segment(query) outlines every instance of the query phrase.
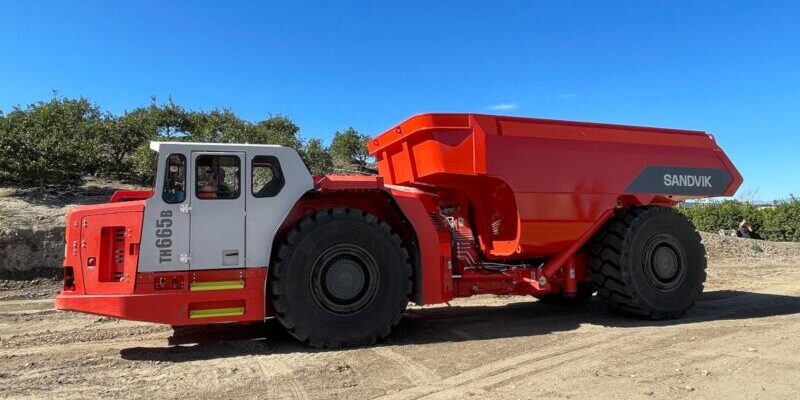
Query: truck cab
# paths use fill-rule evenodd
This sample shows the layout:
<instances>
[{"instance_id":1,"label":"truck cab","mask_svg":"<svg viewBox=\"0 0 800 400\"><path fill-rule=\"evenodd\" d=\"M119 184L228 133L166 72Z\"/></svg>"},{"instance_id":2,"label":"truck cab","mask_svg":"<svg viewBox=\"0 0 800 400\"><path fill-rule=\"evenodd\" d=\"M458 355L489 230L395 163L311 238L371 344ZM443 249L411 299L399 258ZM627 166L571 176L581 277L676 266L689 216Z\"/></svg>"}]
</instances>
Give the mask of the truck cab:
<instances>
[{"instance_id":1,"label":"truck cab","mask_svg":"<svg viewBox=\"0 0 800 400\"><path fill-rule=\"evenodd\" d=\"M119 317L176 324L220 320L219 313L260 320L264 317L263 283L275 233L300 197L314 187L311 175L296 151L286 147L270 145L241 145L175 142L151 142L151 149L159 154L153 191L119 191L108 204L74 207L67 215L67 240L65 258L65 286L56 307ZM191 301L192 293L202 293L203 305ZM224 288L239 288L241 293L234 295ZM223 295L218 301L213 292Z\"/></svg>"},{"instance_id":2,"label":"truck cab","mask_svg":"<svg viewBox=\"0 0 800 400\"><path fill-rule=\"evenodd\" d=\"M144 219L139 272L221 269L230 269L267 266L270 255L272 239L276 231L299 198L314 187L312 177L296 151L287 147L262 145L237 145L153 142L151 148L159 154L154 195L145 201Z\"/></svg>"}]
</instances>

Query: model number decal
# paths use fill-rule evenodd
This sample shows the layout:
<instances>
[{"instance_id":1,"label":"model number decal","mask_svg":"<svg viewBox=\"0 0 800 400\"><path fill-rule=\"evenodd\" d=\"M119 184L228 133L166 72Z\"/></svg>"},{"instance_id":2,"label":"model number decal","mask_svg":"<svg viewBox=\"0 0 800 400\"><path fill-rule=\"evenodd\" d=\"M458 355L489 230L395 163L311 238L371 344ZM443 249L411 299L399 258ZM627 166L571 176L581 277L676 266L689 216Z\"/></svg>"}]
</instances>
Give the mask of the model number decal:
<instances>
[{"instance_id":1,"label":"model number decal","mask_svg":"<svg viewBox=\"0 0 800 400\"><path fill-rule=\"evenodd\" d=\"M173 224L172 216L173 214L171 210L161 210L159 217L155 222L156 229L155 234L156 238L155 245L159 250L159 262L160 264L172 262L172 238L173 232L172 228Z\"/></svg>"}]
</instances>

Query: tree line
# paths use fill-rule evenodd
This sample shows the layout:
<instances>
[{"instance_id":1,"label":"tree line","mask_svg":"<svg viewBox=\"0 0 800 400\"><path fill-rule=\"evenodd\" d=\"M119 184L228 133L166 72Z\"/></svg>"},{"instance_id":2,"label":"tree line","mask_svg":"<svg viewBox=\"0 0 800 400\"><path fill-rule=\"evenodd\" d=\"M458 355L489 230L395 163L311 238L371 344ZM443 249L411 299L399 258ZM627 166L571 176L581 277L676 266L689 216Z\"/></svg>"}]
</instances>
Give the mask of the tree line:
<instances>
[{"instance_id":1,"label":"tree line","mask_svg":"<svg viewBox=\"0 0 800 400\"><path fill-rule=\"evenodd\" d=\"M678 210L685 214L694 223L698 230L709 232L736 229L742 220L747 220L753 227L752 237L774 241L800 241L800 199L791 195L789 199L777 201L767 207L757 207L751 203L732 200L718 201L696 205L692 207L678 207Z\"/></svg>"},{"instance_id":2,"label":"tree line","mask_svg":"<svg viewBox=\"0 0 800 400\"><path fill-rule=\"evenodd\" d=\"M178 141L265 144L277 144L297 149L313 174L322 174L340 171L351 173L375 173L370 165L366 147L367 136L361 134L352 127L335 133L329 147L317 138L305 138L300 135L300 127L287 116L277 114L256 122L244 120L227 108L204 111L188 110L172 101L158 103L154 97L148 106L136 108L118 115L105 111L85 98L67 98L54 95L52 99L14 108L7 113L0 111L0 178L4 184L30 185L73 184L88 176L101 176L147 183L152 179L155 169L155 153L149 149L149 141Z\"/></svg>"}]
</instances>

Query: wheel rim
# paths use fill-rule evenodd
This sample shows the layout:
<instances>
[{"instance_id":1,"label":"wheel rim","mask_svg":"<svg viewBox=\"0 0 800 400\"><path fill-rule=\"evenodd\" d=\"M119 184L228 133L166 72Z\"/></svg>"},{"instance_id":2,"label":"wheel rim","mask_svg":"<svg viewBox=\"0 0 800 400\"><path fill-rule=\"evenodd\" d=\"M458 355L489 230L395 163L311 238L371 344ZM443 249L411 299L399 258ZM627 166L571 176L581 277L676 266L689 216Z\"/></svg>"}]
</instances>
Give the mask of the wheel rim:
<instances>
[{"instance_id":1,"label":"wheel rim","mask_svg":"<svg viewBox=\"0 0 800 400\"><path fill-rule=\"evenodd\" d=\"M353 244L341 244L330 247L326 250L315 260L312 271L311 290L315 302L327 311L337 314L353 314L365 308L372 303L376 295L379 284L379 277L377 265L373 257L363 247Z\"/></svg>"},{"instance_id":2,"label":"wheel rim","mask_svg":"<svg viewBox=\"0 0 800 400\"><path fill-rule=\"evenodd\" d=\"M648 241L648 243L644 250L642 264L645 275L649 284L658 291L668 292L677 289L685 281L687 270L686 261L686 257L682 247L678 241L673 237L668 235L656 235Z\"/></svg>"}]
</instances>

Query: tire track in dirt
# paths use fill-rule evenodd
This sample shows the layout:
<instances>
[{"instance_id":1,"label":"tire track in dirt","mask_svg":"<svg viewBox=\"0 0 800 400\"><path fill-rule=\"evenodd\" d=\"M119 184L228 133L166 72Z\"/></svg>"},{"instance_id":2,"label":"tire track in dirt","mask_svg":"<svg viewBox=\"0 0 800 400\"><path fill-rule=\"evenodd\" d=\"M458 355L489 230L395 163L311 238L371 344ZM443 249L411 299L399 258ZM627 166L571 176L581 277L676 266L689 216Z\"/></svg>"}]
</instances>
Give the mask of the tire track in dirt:
<instances>
[{"instance_id":1,"label":"tire track in dirt","mask_svg":"<svg viewBox=\"0 0 800 400\"><path fill-rule=\"evenodd\" d=\"M18 356L22 355L42 353L52 355L67 353L77 350L86 351L87 349L120 350L134 346L139 346L157 341L166 343L166 338L160 330L148 333L140 333L128 335L131 338L120 339L117 337L111 337L102 339L94 340L89 339L78 342L71 342L61 343L57 346L49 345L24 346L14 345L4 345L5 349L0 349L0 357L14 355ZM37 342L39 343L46 342L46 338ZM36 341L36 337L32 337Z\"/></svg>"},{"instance_id":2,"label":"tire track in dirt","mask_svg":"<svg viewBox=\"0 0 800 400\"><path fill-rule=\"evenodd\" d=\"M739 330L735 327L709 327L699 326L687 331L670 329L666 327L648 329L626 328L626 331L637 329L629 333L619 333L587 332L583 341L589 340L596 341L596 345L581 345L572 347L565 351L548 355L532 362L524 362L496 374L492 374L473 380L441 380L449 386L415 398L419 399L436 400L461 398L474 392L480 392L486 389L499 387L508 382L528 376L535 376L540 373L556 371L560 368L574 369L574 362L579 361L582 368L593 367L603 367L614 363L609 360L595 360L588 365L584 360L589 356L593 356L599 353L613 355L613 359L624 359L627 367L635 369L641 365L646 365L653 359L675 359L673 348L686 345L685 341L678 340L677 336L682 334L703 337L704 341L736 334ZM707 358L712 359L727 356L723 354L707 354ZM648 353L647 357L639 356L644 352ZM761 355L760 360L768 359ZM703 346L699 341L696 346ZM750 354L748 359L755 359ZM676 371L682 371L679 367Z\"/></svg>"},{"instance_id":3,"label":"tire track in dirt","mask_svg":"<svg viewBox=\"0 0 800 400\"><path fill-rule=\"evenodd\" d=\"M122 339L122 340L133 337L144 337L154 334L165 334L169 332L169 327L157 325L150 326L122 326L105 328L84 328L80 330L47 331L14 335L0 342L0 349L9 348L23 348L29 345L37 346L41 343L47 343L51 345L70 345L87 342L93 342L108 341Z\"/></svg>"},{"instance_id":4,"label":"tire track in dirt","mask_svg":"<svg viewBox=\"0 0 800 400\"><path fill-rule=\"evenodd\" d=\"M0 314L9 312L30 311L52 310L55 311L53 299L34 299L32 300L10 300L0 301Z\"/></svg>"},{"instance_id":5,"label":"tire track in dirt","mask_svg":"<svg viewBox=\"0 0 800 400\"><path fill-rule=\"evenodd\" d=\"M616 349L630 348L630 344L637 335L631 335L620 333L601 337L589 334L577 345L570 345L567 350L554 352L529 361L524 361L510 368L494 374L489 374L476 379L464 381L447 382L448 387L420 397L420 399L437 400L457 398L461 397L471 390L493 387L520 377L554 369L569 363L583 359L589 355L600 353L614 353ZM590 344L584 344L587 340L595 342ZM663 338L670 335L662 334ZM652 334L649 338L653 338Z\"/></svg>"},{"instance_id":6,"label":"tire track in dirt","mask_svg":"<svg viewBox=\"0 0 800 400\"><path fill-rule=\"evenodd\" d=\"M0 317L32 316L39 316L54 315L59 311L48 309L41 309L37 310L25 309L27 310L4 311L0 312Z\"/></svg>"},{"instance_id":7,"label":"tire track in dirt","mask_svg":"<svg viewBox=\"0 0 800 400\"><path fill-rule=\"evenodd\" d=\"M609 335L600 340L596 335L584 334L576 340L566 339L566 345L562 347L549 346L543 351L528 351L518 355L491 362L449 377L435 381L425 385L419 385L391 394L379 397L380 399L391 400L417 399L453 388L470 384L475 385L475 382L481 382L499 374L515 370L528 363L546 360L553 357L566 355L599 346L599 340L611 342L625 334L620 333Z\"/></svg>"},{"instance_id":8,"label":"tire track in dirt","mask_svg":"<svg viewBox=\"0 0 800 400\"><path fill-rule=\"evenodd\" d=\"M308 393L300 382L294 377L294 370L282 361L276 358L270 358L268 364L266 356L256 356L255 360L263 376L268 377L278 375L284 378L279 385L268 385L271 391L277 387L286 388L292 399L303 400L309 399ZM278 396L268 396L269 398L276 397L280 397Z\"/></svg>"},{"instance_id":9,"label":"tire track in dirt","mask_svg":"<svg viewBox=\"0 0 800 400\"><path fill-rule=\"evenodd\" d=\"M378 347L371 350L382 358L395 365L404 376L413 384L426 384L440 379L436 373L417 361L403 355L388 347Z\"/></svg>"}]
</instances>

